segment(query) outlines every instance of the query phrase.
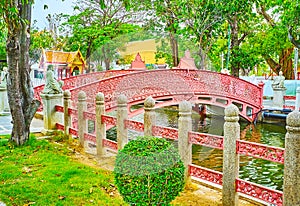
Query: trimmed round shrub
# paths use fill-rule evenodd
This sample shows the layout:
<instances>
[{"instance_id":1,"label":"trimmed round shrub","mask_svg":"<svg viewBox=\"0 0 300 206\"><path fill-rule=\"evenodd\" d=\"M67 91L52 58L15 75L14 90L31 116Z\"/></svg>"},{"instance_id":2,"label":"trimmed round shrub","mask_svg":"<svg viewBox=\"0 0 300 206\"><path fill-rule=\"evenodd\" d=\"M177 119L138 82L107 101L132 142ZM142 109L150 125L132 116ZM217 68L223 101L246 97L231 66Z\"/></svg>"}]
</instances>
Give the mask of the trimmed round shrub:
<instances>
[{"instance_id":1,"label":"trimmed round shrub","mask_svg":"<svg viewBox=\"0 0 300 206\"><path fill-rule=\"evenodd\" d=\"M152 137L138 137L137 140L133 140L126 144L124 148L118 152L114 171L115 175L115 182L120 193L125 201L131 205L169 205L183 189L185 184L184 175L185 170L184 165L179 156L178 152L173 145L164 139Z\"/></svg>"}]
</instances>

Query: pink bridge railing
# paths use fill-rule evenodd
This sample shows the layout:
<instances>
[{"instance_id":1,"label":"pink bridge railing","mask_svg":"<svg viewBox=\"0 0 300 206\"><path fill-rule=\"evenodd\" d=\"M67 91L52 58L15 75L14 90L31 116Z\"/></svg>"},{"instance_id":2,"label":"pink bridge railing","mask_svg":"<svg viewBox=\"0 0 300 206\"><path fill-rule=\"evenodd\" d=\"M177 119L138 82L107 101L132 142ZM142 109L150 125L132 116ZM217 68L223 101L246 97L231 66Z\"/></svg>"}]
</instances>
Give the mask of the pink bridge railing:
<instances>
[{"instance_id":1,"label":"pink bridge railing","mask_svg":"<svg viewBox=\"0 0 300 206\"><path fill-rule=\"evenodd\" d=\"M135 72L129 74L116 76L104 79L77 87L70 90L74 107L77 102L77 96L80 91L84 91L88 97L95 96L98 92L102 92L105 96L106 108L107 112L116 108L116 97L123 93L127 98L129 105L142 103L146 97L151 96L156 100L164 100L169 99L169 101L165 101L165 106L179 103L180 101L187 100L197 103L209 104L224 107L232 103L237 105L240 110L240 115L251 122L255 119L256 115L262 108L263 84L257 86L241 79L231 76L219 73L204 70L190 71L182 69L173 69L169 70L158 70ZM92 98L88 98L88 107L91 112L96 101Z\"/></svg>"},{"instance_id":2,"label":"pink bridge railing","mask_svg":"<svg viewBox=\"0 0 300 206\"><path fill-rule=\"evenodd\" d=\"M107 78L108 78L120 75L124 75L130 73L137 72L139 71L133 70L108 70L110 71L97 72L79 75L77 76L72 76L68 78L62 79L63 83L63 90L69 90L75 88L94 82ZM34 98L39 100L42 103L42 98L41 100L40 94L41 94L43 90L45 85L43 84L38 86L34 87ZM38 111L42 111L43 109L43 104L42 104L41 105L38 110Z\"/></svg>"},{"instance_id":3,"label":"pink bridge railing","mask_svg":"<svg viewBox=\"0 0 300 206\"><path fill-rule=\"evenodd\" d=\"M236 153L242 155L249 156L283 164L284 162L284 149L241 140L237 140L236 143L237 146ZM262 200L266 202L280 206L283 204L283 192L275 190L250 182L237 178L236 181L236 191L243 194ZM223 173L216 171L193 164L189 164L189 172L190 176L198 180L211 183L213 185L222 185ZM190 131L188 134L188 139L189 143L213 148L223 150L224 144L224 137L215 135ZM156 125L152 127L152 135L177 141L179 132L178 129ZM145 127L144 123L135 121L125 118L124 123L125 128L140 132L143 132ZM106 124L106 129L117 126L117 118L109 115L102 114L101 119L102 123ZM112 151L117 152L118 148L118 143L114 141L106 139L102 139L103 146ZM96 144L96 140L95 129L92 133L86 132L84 134L84 139L93 143ZM83 116L86 121L90 120L96 122L96 114L92 112L84 111ZM78 136L78 124L72 124L72 128L69 128L69 133L75 136ZM79 115L77 110L68 108L68 113L74 120ZM56 106L55 108L57 112L64 112L64 108L60 106ZM56 124L58 130L64 130L64 125L59 123Z\"/></svg>"}]
</instances>

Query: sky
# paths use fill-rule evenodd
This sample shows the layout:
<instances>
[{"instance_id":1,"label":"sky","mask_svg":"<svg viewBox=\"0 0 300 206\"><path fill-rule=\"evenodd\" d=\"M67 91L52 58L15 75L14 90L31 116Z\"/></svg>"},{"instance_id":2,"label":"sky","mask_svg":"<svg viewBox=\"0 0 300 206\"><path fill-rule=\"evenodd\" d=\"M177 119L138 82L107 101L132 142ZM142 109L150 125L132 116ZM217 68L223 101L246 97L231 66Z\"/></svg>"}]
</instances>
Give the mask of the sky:
<instances>
[{"instance_id":1,"label":"sky","mask_svg":"<svg viewBox=\"0 0 300 206\"><path fill-rule=\"evenodd\" d=\"M35 0L35 2L33 6L32 15L32 22L37 19L37 23L35 24L39 29L43 29L48 26L47 20L46 17L49 14L53 14L57 13L57 14L61 13L68 14L72 14L73 10L73 4L74 0L63 0L65 1L59 0ZM49 7L46 9L44 9L44 5L46 5Z\"/></svg>"}]
</instances>

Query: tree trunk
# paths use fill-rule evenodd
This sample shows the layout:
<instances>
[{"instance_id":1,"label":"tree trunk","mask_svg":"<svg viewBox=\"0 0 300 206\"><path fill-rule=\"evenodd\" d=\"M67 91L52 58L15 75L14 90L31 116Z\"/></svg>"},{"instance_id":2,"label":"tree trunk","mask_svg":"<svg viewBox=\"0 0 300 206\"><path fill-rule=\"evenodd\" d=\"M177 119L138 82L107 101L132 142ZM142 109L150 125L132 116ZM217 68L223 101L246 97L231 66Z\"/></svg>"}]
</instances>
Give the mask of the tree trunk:
<instances>
[{"instance_id":1,"label":"tree trunk","mask_svg":"<svg viewBox=\"0 0 300 206\"><path fill-rule=\"evenodd\" d=\"M231 74L236 77L239 77L239 64L236 60L237 55L239 47L238 32L238 25L237 16L235 16L230 20L231 32L231 47L232 59L233 59L231 62Z\"/></svg>"},{"instance_id":2,"label":"tree trunk","mask_svg":"<svg viewBox=\"0 0 300 206\"><path fill-rule=\"evenodd\" d=\"M110 63L111 61L109 57L110 50L109 49L109 44L108 44L105 46L104 44L102 47L103 58L104 60L106 70L110 70ZM107 48L105 47L107 46Z\"/></svg>"},{"instance_id":3,"label":"tree trunk","mask_svg":"<svg viewBox=\"0 0 300 206\"><path fill-rule=\"evenodd\" d=\"M293 48L282 49L281 53L279 57L279 63L274 60L269 56L264 56L265 59L268 64L272 70L272 71L278 75L280 70L283 72L283 77L284 75L287 80L290 79L294 79L294 73L293 62L291 57L292 51L293 53Z\"/></svg>"},{"instance_id":4,"label":"tree trunk","mask_svg":"<svg viewBox=\"0 0 300 206\"><path fill-rule=\"evenodd\" d=\"M89 39L88 44L86 55L87 62L88 66L86 73L90 73L90 59L92 47L92 41L93 40Z\"/></svg>"},{"instance_id":5,"label":"tree trunk","mask_svg":"<svg viewBox=\"0 0 300 206\"><path fill-rule=\"evenodd\" d=\"M200 62L200 69L203 70L207 70L207 56L205 52L202 48L200 44L199 46L199 50Z\"/></svg>"},{"instance_id":6,"label":"tree trunk","mask_svg":"<svg viewBox=\"0 0 300 206\"><path fill-rule=\"evenodd\" d=\"M292 53L294 49L293 48L289 48L282 50L280 57L280 64L282 65L281 69L282 67L283 76L285 76L285 78L289 80L290 79L294 79L294 75L293 62L291 56Z\"/></svg>"},{"instance_id":7,"label":"tree trunk","mask_svg":"<svg viewBox=\"0 0 300 206\"><path fill-rule=\"evenodd\" d=\"M171 32L169 32L170 42L172 52L173 64L174 67L178 66L179 62L178 51L178 43L176 38L175 38L173 33Z\"/></svg>"},{"instance_id":8,"label":"tree trunk","mask_svg":"<svg viewBox=\"0 0 300 206\"><path fill-rule=\"evenodd\" d=\"M27 24L26 21L30 22L31 18L31 2L25 3L21 0L18 1L19 15L23 21L20 22L19 19L10 20L8 27L8 35L6 48L7 50L8 70L7 87L9 105L12 117L13 127L11 135L11 140L15 142L18 146L24 144L29 138L31 122L37 109L41 102L34 100L34 95L32 83L30 79L29 51L30 39L30 24Z\"/></svg>"}]
</instances>

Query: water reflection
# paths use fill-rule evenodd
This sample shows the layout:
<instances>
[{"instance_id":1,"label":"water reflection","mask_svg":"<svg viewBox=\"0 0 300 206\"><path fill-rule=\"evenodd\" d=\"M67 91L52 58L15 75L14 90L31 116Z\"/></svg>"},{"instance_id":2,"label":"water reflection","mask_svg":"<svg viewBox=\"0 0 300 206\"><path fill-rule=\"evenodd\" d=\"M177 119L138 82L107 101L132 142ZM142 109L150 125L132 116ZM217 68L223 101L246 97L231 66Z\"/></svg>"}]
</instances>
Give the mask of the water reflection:
<instances>
[{"instance_id":1,"label":"water reflection","mask_svg":"<svg viewBox=\"0 0 300 206\"><path fill-rule=\"evenodd\" d=\"M278 190L282 190L283 178L283 165L269 161L245 156L240 156L240 169L239 176L240 178ZM267 124L250 124L244 121L240 121L241 131L241 139L244 140L279 147L284 147L284 137L286 132L285 125ZM223 151L218 149L213 149L208 147L193 145L192 152L192 163L218 171L222 172ZM204 125L200 124L200 117L196 112L192 114L193 131L207 133L217 135L223 135L224 115L223 110L218 108L213 108L213 113L206 118L206 124ZM175 106L156 110L158 114L157 120L157 124L165 126L177 127L178 115L178 107Z\"/></svg>"}]
</instances>

